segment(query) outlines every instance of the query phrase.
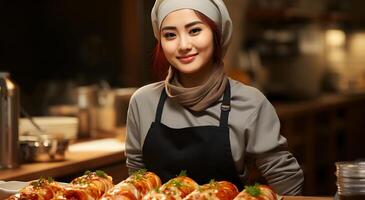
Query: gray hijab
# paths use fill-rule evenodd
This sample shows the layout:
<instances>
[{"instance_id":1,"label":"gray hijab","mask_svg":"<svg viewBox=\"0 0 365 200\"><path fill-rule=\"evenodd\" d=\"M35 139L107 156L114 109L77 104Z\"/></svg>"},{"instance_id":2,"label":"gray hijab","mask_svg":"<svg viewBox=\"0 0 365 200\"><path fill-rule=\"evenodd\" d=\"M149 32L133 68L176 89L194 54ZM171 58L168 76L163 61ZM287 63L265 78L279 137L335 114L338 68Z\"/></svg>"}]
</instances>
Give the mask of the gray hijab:
<instances>
[{"instance_id":1,"label":"gray hijab","mask_svg":"<svg viewBox=\"0 0 365 200\"><path fill-rule=\"evenodd\" d=\"M228 11L223 1L224 0L156 0L151 12L151 18L154 34L157 40L161 39L160 38L160 27L163 20L168 14L174 11L187 8L195 10L200 12L215 22L221 32L222 37L222 41L223 52L226 52L228 46L231 38L232 32L232 22Z\"/></svg>"}]
</instances>

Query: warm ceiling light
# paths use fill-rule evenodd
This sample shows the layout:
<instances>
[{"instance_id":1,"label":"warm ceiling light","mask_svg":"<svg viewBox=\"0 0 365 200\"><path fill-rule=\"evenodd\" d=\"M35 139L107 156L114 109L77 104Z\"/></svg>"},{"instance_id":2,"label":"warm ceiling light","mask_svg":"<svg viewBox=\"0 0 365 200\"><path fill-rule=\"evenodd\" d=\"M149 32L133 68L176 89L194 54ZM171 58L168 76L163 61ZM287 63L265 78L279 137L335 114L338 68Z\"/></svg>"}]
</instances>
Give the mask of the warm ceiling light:
<instances>
[{"instance_id":1,"label":"warm ceiling light","mask_svg":"<svg viewBox=\"0 0 365 200\"><path fill-rule=\"evenodd\" d=\"M346 36L344 32L344 31L336 29L331 29L326 31L325 36L326 44L331 47L339 47L344 46L346 40Z\"/></svg>"}]
</instances>

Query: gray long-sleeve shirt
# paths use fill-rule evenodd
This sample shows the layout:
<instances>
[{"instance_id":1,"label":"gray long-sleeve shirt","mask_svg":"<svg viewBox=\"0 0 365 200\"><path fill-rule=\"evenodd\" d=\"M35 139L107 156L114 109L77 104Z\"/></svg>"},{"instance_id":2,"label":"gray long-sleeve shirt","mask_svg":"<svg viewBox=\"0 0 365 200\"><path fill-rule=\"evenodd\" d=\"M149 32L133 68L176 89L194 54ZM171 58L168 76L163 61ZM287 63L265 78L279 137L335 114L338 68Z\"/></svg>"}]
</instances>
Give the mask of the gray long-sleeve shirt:
<instances>
[{"instance_id":1,"label":"gray long-sleeve shirt","mask_svg":"<svg viewBox=\"0 0 365 200\"><path fill-rule=\"evenodd\" d=\"M281 148L286 145L286 139L279 134L280 127L280 123L277 115L273 107L263 94L255 88L245 85L235 80L229 79L231 86L231 107L228 124L230 132L230 141L232 154L237 172L243 181L248 177L247 162L247 155L254 157L255 163L257 168L268 182L279 194L292 195L296 195L301 193L303 180L303 173L296 160L291 153ZM127 120L126 155L127 159L126 163L130 172L145 167L143 160L142 151L144 141L151 124L155 119L155 115L161 92L164 87L164 82L157 82L142 87L135 92L130 101ZM173 128L180 128L196 126L214 125L219 126L219 120L221 111L220 107L223 97L221 99L200 113L192 112L168 98L166 99L162 115L161 123Z\"/></svg>"}]
</instances>

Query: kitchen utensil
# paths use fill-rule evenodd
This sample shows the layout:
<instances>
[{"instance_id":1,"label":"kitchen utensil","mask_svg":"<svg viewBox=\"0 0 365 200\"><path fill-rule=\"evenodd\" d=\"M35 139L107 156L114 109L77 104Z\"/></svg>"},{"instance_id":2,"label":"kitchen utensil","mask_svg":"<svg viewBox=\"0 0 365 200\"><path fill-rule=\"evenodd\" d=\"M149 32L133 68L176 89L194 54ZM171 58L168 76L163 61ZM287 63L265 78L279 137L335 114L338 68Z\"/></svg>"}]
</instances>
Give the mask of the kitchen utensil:
<instances>
[{"instance_id":1,"label":"kitchen utensil","mask_svg":"<svg viewBox=\"0 0 365 200\"><path fill-rule=\"evenodd\" d=\"M57 139L48 135L42 135L38 136L30 135L27 136L23 135L19 137L21 153L23 162L42 162L59 161L64 160L65 156L65 152L68 148L69 140L65 139Z\"/></svg>"},{"instance_id":2,"label":"kitchen utensil","mask_svg":"<svg viewBox=\"0 0 365 200\"><path fill-rule=\"evenodd\" d=\"M22 106L20 106L21 112L31 123L38 131L44 133L45 131L33 120L32 116L29 115Z\"/></svg>"},{"instance_id":3,"label":"kitchen utensil","mask_svg":"<svg viewBox=\"0 0 365 200\"><path fill-rule=\"evenodd\" d=\"M19 166L19 151L18 134L19 112L19 93L18 88L16 84L10 80L10 74L5 72L0 72L0 168L15 168Z\"/></svg>"}]
</instances>

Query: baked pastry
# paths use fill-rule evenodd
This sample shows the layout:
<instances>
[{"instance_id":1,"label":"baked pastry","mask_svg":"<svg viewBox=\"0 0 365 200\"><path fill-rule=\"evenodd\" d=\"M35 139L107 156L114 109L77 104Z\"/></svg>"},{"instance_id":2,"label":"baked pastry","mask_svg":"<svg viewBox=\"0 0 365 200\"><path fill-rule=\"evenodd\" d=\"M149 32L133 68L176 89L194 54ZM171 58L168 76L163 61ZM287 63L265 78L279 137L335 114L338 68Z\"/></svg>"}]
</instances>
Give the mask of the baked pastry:
<instances>
[{"instance_id":1,"label":"baked pastry","mask_svg":"<svg viewBox=\"0 0 365 200\"><path fill-rule=\"evenodd\" d=\"M188 177L184 174L182 174L177 177L172 179L171 179L160 187L160 188L150 191L148 194L143 197L143 200L180 200L187 196L189 194L198 188L198 184L192 179Z\"/></svg>"},{"instance_id":2,"label":"baked pastry","mask_svg":"<svg viewBox=\"0 0 365 200\"><path fill-rule=\"evenodd\" d=\"M142 199L142 197L150 191L154 189L159 188L161 185L161 181L159 177L155 174L152 172L148 172L145 170L140 170L134 173L125 180L121 182L116 185L110 190L105 194L103 196L100 200L138 200Z\"/></svg>"},{"instance_id":3,"label":"baked pastry","mask_svg":"<svg viewBox=\"0 0 365 200\"><path fill-rule=\"evenodd\" d=\"M76 178L69 184L64 187L64 196L69 200L93 200L100 199L104 194L105 193L114 186L112 181L112 177L103 172L103 171L98 170L94 172L87 171L83 176Z\"/></svg>"},{"instance_id":4,"label":"baked pastry","mask_svg":"<svg viewBox=\"0 0 365 200\"><path fill-rule=\"evenodd\" d=\"M30 182L30 184L22 189L16 194L11 196L6 200L66 200L66 198L64 195L64 188L60 184L56 182L51 178L45 179L47 178L41 178L37 180Z\"/></svg>"},{"instance_id":5,"label":"baked pastry","mask_svg":"<svg viewBox=\"0 0 365 200\"><path fill-rule=\"evenodd\" d=\"M209 183L201 186L197 189L184 198L184 200L231 200L235 198L239 192L237 188L234 184L227 181L214 181L214 180Z\"/></svg>"},{"instance_id":6,"label":"baked pastry","mask_svg":"<svg viewBox=\"0 0 365 200\"><path fill-rule=\"evenodd\" d=\"M278 195L269 187L265 185L262 185L256 184L252 186L245 186L245 189L238 194L234 200L278 200Z\"/></svg>"}]
</instances>

